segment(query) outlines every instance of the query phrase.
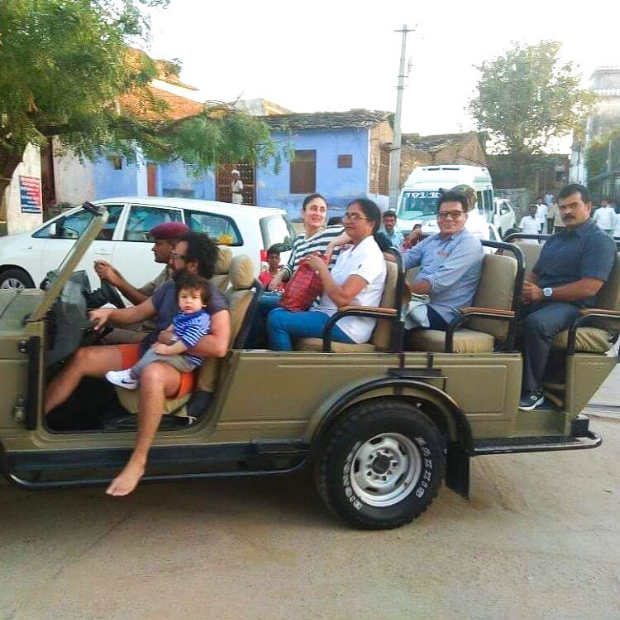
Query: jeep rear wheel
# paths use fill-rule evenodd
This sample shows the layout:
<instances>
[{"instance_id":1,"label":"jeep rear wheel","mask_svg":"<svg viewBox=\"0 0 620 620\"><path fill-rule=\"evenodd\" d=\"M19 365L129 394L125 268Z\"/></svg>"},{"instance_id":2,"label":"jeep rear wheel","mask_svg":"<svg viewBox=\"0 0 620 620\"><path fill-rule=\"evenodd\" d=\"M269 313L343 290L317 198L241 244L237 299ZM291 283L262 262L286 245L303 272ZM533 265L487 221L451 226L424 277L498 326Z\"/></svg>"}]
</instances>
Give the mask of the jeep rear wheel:
<instances>
[{"instance_id":1,"label":"jeep rear wheel","mask_svg":"<svg viewBox=\"0 0 620 620\"><path fill-rule=\"evenodd\" d=\"M445 471L444 442L439 431L430 419L415 406L387 399L379 399L358 406L332 428L319 454L315 469L317 485L322 498L331 511L352 526L365 529L391 529L407 524L426 510L436 495Z\"/></svg>"}]
</instances>

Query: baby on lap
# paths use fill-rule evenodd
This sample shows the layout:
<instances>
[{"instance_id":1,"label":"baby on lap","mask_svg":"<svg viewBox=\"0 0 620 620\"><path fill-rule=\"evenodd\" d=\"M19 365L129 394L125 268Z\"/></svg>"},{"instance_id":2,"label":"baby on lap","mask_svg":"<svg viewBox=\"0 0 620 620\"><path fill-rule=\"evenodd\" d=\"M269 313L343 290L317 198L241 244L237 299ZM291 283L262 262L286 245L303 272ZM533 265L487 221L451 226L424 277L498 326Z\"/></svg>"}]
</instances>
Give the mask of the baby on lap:
<instances>
[{"instance_id":1,"label":"baby on lap","mask_svg":"<svg viewBox=\"0 0 620 620\"><path fill-rule=\"evenodd\" d=\"M209 333L210 325L210 316L205 308L209 300L210 290L208 281L194 274L184 274L178 281L176 285L180 312L173 318L172 325L165 330L172 333L173 344L167 345L160 343L155 343L132 368L119 371L110 371L106 373L106 379L113 384L131 390L138 388L140 375L145 367L154 362L164 362L184 373L190 373L204 362L203 358L187 353L201 338Z\"/></svg>"}]
</instances>

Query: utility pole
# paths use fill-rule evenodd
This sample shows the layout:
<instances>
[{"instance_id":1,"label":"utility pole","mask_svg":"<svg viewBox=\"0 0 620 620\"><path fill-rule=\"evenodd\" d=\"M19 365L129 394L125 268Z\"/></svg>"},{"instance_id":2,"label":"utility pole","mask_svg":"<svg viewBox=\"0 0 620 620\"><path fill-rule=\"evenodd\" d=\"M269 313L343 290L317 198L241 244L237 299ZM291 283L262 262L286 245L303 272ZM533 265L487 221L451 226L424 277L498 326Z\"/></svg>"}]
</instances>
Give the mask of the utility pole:
<instances>
[{"instance_id":1,"label":"utility pole","mask_svg":"<svg viewBox=\"0 0 620 620\"><path fill-rule=\"evenodd\" d=\"M401 152L401 129L402 99L404 88L404 81L407 76L405 73L405 63L407 34L414 30L408 30L406 25L403 25L403 29L394 31L402 33L402 41L397 90L397 98L396 111L394 121L394 139L390 157L389 194L389 210L395 210L397 206L397 202L399 191L399 179Z\"/></svg>"}]
</instances>

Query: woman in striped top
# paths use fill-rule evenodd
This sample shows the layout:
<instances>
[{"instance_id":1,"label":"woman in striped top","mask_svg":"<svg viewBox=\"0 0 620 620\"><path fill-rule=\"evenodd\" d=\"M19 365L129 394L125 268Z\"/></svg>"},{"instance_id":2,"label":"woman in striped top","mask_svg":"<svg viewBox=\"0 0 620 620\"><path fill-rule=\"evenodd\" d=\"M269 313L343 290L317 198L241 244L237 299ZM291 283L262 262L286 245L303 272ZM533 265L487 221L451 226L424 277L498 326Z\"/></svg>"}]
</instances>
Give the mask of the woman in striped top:
<instances>
[{"instance_id":1,"label":"woman in striped top","mask_svg":"<svg viewBox=\"0 0 620 620\"><path fill-rule=\"evenodd\" d=\"M273 309L277 307L282 293L275 292L280 284L289 280L298 267L301 260L305 257L317 252L323 253L327 251L329 243L340 236L344 230L343 226L325 227L327 215L327 202L324 197L317 193L307 195L303 202L302 209L303 222L305 231L295 239L288 263L280 271L270 282L267 289L260 298L254 321L248 337L248 348L256 348L260 346L266 346L266 342L260 342L261 336L265 337L265 329L267 316ZM336 247L331 257L330 268L333 266L337 257L340 247Z\"/></svg>"},{"instance_id":2,"label":"woman in striped top","mask_svg":"<svg viewBox=\"0 0 620 620\"><path fill-rule=\"evenodd\" d=\"M272 279L268 288L273 291L281 282L289 280L298 267L301 260L307 256L318 252L324 254L329 243L344 232L343 226L337 226L325 227L327 215L327 202L320 194L315 193L307 196L304 200L302 207L302 215L305 232L299 235L294 242L288 263L281 270L279 274ZM336 262L338 247L331 256L330 267Z\"/></svg>"}]
</instances>

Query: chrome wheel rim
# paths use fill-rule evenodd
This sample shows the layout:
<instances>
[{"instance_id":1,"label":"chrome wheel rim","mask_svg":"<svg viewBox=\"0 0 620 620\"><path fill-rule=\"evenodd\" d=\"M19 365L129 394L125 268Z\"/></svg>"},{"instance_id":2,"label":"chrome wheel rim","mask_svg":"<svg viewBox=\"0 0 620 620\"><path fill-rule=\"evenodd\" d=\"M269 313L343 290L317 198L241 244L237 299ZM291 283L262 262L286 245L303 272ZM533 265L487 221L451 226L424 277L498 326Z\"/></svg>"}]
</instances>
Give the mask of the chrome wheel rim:
<instances>
[{"instance_id":1,"label":"chrome wheel rim","mask_svg":"<svg viewBox=\"0 0 620 620\"><path fill-rule=\"evenodd\" d=\"M1 289L8 289L21 290L25 288L24 284L16 278L8 278L4 280L0 286Z\"/></svg>"},{"instance_id":2,"label":"chrome wheel rim","mask_svg":"<svg viewBox=\"0 0 620 620\"><path fill-rule=\"evenodd\" d=\"M417 445L407 437L398 433L382 433L371 438L358 448L353 457L349 473L350 485L359 499L370 506L379 507L388 507L397 504L412 493L421 475L422 457Z\"/></svg>"}]
</instances>

